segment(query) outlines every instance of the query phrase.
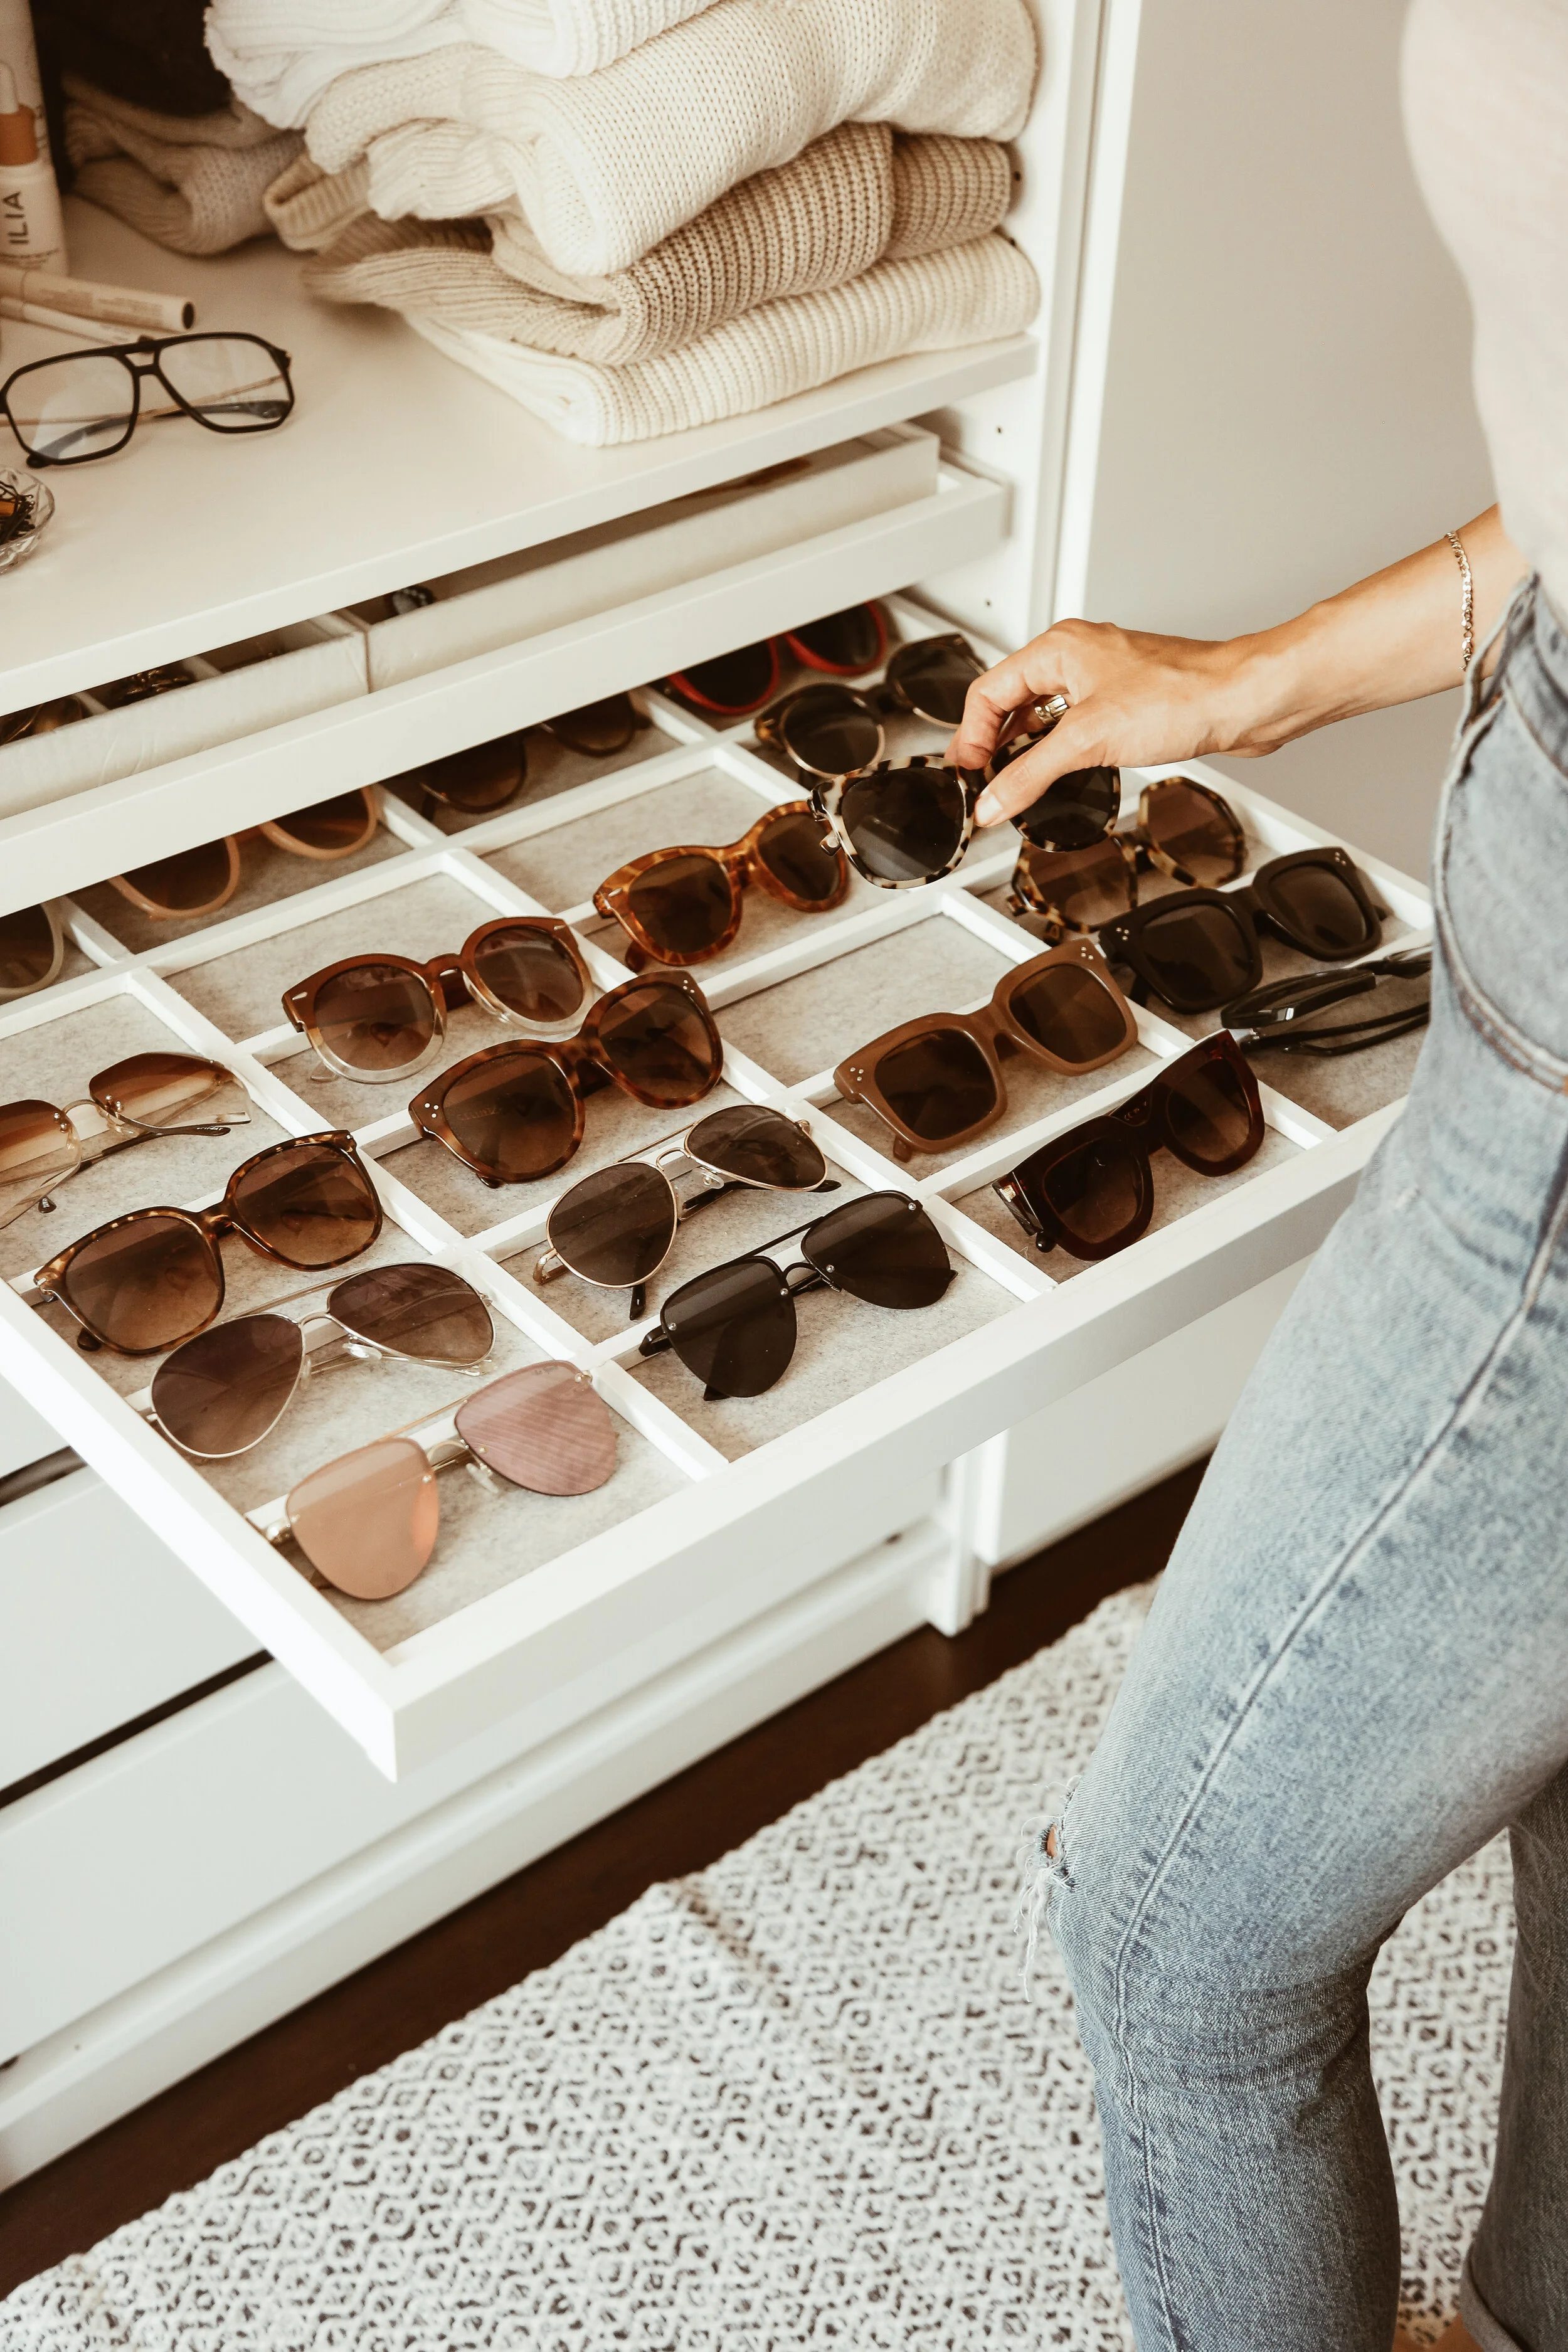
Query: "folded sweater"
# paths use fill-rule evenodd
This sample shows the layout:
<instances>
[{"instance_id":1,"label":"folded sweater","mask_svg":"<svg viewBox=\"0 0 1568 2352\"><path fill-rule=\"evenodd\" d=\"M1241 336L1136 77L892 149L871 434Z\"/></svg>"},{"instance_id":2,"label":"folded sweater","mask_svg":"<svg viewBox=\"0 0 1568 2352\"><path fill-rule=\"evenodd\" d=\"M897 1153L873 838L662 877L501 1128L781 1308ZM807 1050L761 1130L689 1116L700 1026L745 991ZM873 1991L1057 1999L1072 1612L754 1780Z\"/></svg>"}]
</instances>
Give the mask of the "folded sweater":
<instances>
[{"instance_id":1,"label":"folded sweater","mask_svg":"<svg viewBox=\"0 0 1568 2352\"><path fill-rule=\"evenodd\" d=\"M883 257L907 257L967 241L999 224L1011 195L1011 173L1005 151L993 143L921 134L895 139L885 125L846 123L790 163L742 183L625 273L576 281L562 277L528 247L521 223L494 217L486 230L472 223L385 222L367 214L327 237L310 233L331 209L330 179L290 202L268 201L286 241L326 247L303 273L307 287L331 300L374 302L546 351L616 366L658 356L765 300L844 283Z\"/></svg>"},{"instance_id":2,"label":"folded sweater","mask_svg":"<svg viewBox=\"0 0 1568 2352\"><path fill-rule=\"evenodd\" d=\"M603 275L626 268L742 178L786 161L842 121L888 121L908 130L998 139L1015 136L1026 116L1036 67L1033 25L1025 0L721 0L597 73L561 81L529 73L486 49L460 47L343 76L313 110L306 131L310 154L329 172L368 159L371 207L384 217L459 218L519 209L550 263L571 275Z\"/></svg>"},{"instance_id":3,"label":"folded sweater","mask_svg":"<svg viewBox=\"0 0 1568 2352\"><path fill-rule=\"evenodd\" d=\"M871 363L914 351L964 347L1014 334L1029 323L1038 301L1037 281L1026 258L1001 235L991 234L941 252L906 260L880 262L846 285L762 304L662 357L616 368L532 350L415 312L409 323L444 353L470 368L574 442L598 446L634 441L750 412Z\"/></svg>"},{"instance_id":4,"label":"folded sweater","mask_svg":"<svg viewBox=\"0 0 1568 2352\"><path fill-rule=\"evenodd\" d=\"M279 133L237 101L220 111L188 117L163 115L110 95L67 73L65 133L76 193L125 220L151 239L178 252L192 256L217 254L270 229L262 203L266 191L299 153L300 142L297 132Z\"/></svg>"}]
</instances>

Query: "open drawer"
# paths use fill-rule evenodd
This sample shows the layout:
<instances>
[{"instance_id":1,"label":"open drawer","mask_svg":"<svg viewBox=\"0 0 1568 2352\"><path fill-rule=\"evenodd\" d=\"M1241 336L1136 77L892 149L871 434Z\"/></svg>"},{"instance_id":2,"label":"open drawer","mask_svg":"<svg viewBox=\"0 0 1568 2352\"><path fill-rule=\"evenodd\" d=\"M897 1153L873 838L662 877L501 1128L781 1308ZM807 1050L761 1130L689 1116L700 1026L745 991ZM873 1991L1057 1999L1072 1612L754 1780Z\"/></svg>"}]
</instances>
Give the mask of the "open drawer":
<instances>
[{"instance_id":1,"label":"open drawer","mask_svg":"<svg viewBox=\"0 0 1568 2352\"><path fill-rule=\"evenodd\" d=\"M889 1188L918 1197L941 1230L956 1273L943 1298L920 1313L889 1314L833 1292L803 1302L794 1361L762 1398L713 1402L673 1358L642 1359L623 1296L530 1279L551 1199L592 1169L667 1139L697 1115L645 1110L616 1093L591 1097L584 1147L558 1177L489 1192L435 1143L418 1139L403 1106L417 1082L380 1088L325 1077L279 1014L284 987L361 948L426 957L452 949L493 912L564 915L600 986L626 977L616 933L593 913L592 888L608 868L661 842L731 841L794 788L736 729L712 735L647 697L648 740L610 773L546 775L515 808L476 824L428 824L403 790L385 790L378 842L324 883L289 874L282 897L258 879L247 906L154 938L103 889L64 909L77 946L68 976L0 1013L0 1045L12 1092L61 1099L117 1055L164 1044L223 1059L252 1097L245 1140L183 1138L100 1163L1 1234L0 1368L392 1777L515 1717L541 1739L593 1713L946 1507L948 1465L1311 1253L1342 1209L1404 1090L1412 1039L1358 1059L1339 1107L1293 1066L1264 1097L1269 1133L1249 1167L1219 1181L1161 1180L1156 1225L1121 1256L1051 1279L989 1189L1034 1144L1128 1097L1192 1041L1183 1025L1141 1011L1138 1045L1107 1068L1071 1081L1008 1062L1009 1112L971 1148L899 1164L868 1114L833 1093L833 1065L912 1011L978 1005L1038 944L1000 908L1013 846L983 837L961 871L926 890L879 892L858 881L830 913L797 918L753 890L734 946L696 972L725 1042L724 1090L808 1120L846 1198ZM616 1423L618 1465L605 1486L571 1500L484 1493L458 1469L440 1481L441 1532L430 1567L395 1600L355 1602L316 1584L301 1557L265 1539L289 1486L317 1465L402 1427L426 1442L450 1433L454 1375L417 1366L351 1364L305 1386L263 1444L229 1464L198 1467L142 1417L147 1362L79 1349L68 1318L37 1300L29 1272L79 1234L149 1202L211 1202L237 1159L276 1139L351 1128L380 1188L387 1225L371 1257L433 1259L465 1275L489 1299L499 1337L490 1370L559 1358L591 1378ZM788 1235L801 1206L784 1195L739 1193L681 1232L655 1297L707 1265ZM301 1294L302 1277L224 1243L230 1313ZM1255 860L1325 837L1272 804L1215 779L1245 817ZM1417 887L1364 859L1397 936L1426 924ZM451 1016L445 1062L502 1037L476 1006ZM911 605L894 606L905 635L937 625Z\"/></svg>"}]
</instances>

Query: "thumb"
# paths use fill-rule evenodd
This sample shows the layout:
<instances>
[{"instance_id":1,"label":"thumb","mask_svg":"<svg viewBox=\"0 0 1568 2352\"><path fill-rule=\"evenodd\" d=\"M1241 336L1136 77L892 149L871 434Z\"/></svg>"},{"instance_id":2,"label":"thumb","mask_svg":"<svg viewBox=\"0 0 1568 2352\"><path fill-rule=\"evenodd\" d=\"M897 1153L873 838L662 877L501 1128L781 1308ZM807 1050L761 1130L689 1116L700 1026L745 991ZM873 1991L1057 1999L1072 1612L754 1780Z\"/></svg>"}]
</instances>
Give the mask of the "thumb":
<instances>
[{"instance_id":1,"label":"thumb","mask_svg":"<svg viewBox=\"0 0 1568 2352\"><path fill-rule=\"evenodd\" d=\"M982 826L996 824L1026 811L1059 777L1105 763L1103 748L1091 702L1075 707L1029 750L1018 755L991 779L975 806L975 820Z\"/></svg>"}]
</instances>

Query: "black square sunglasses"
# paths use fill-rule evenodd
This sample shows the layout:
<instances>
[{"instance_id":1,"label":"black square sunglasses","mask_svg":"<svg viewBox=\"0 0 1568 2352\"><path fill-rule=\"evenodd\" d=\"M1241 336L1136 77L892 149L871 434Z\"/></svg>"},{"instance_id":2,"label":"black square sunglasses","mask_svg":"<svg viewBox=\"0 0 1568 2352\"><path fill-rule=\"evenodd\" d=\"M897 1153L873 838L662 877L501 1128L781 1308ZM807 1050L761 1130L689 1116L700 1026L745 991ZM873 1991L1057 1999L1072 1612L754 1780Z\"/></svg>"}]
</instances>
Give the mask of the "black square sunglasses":
<instances>
[{"instance_id":1,"label":"black square sunglasses","mask_svg":"<svg viewBox=\"0 0 1568 2352\"><path fill-rule=\"evenodd\" d=\"M207 332L100 346L35 361L15 371L0 387L0 406L32 466L72 466L111 455L127 445L142 418L182 415L209 430L230 435L274 430L285 422L295 404L289 352L248 333ZM143 387L157 385L166 398L149 404Z\"/></svg>"}]
</instances>

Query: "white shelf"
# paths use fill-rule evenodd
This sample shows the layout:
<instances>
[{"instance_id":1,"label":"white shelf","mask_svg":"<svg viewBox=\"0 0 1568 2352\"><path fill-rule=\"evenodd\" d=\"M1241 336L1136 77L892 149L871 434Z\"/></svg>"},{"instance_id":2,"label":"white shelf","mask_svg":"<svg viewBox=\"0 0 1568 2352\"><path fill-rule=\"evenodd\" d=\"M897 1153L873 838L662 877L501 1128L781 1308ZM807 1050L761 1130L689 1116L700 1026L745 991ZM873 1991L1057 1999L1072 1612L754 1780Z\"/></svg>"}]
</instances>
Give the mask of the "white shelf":
<instances>
[{"instance_id":1,"label":"white shelf","mask_svg":"<svg viewBox=\"0 0 1568 2352\"><path fill-rule=\"evenodd\" d=\"M205 263L165 253L93 206L68 205L71 267L78 275L189 294L201 327L254 331L291 352L298 409L280 432L228 442L182 421L144 425L119 457L50 473L58 508L47 542L23 572L0 583L0 712L564 535L921 414L1032 373L1038 347L1026 335L959 352L888 361L752 415L628 447L594 452L567 443L493 388L443 358L390 312L322 306L300 290L299 258L268 240ZM0 349L0 380L25 362L67 347L65 336L6 321ZM9 463L19 457L7 427L0 430Z\"/></svg>"}]
</instances>

